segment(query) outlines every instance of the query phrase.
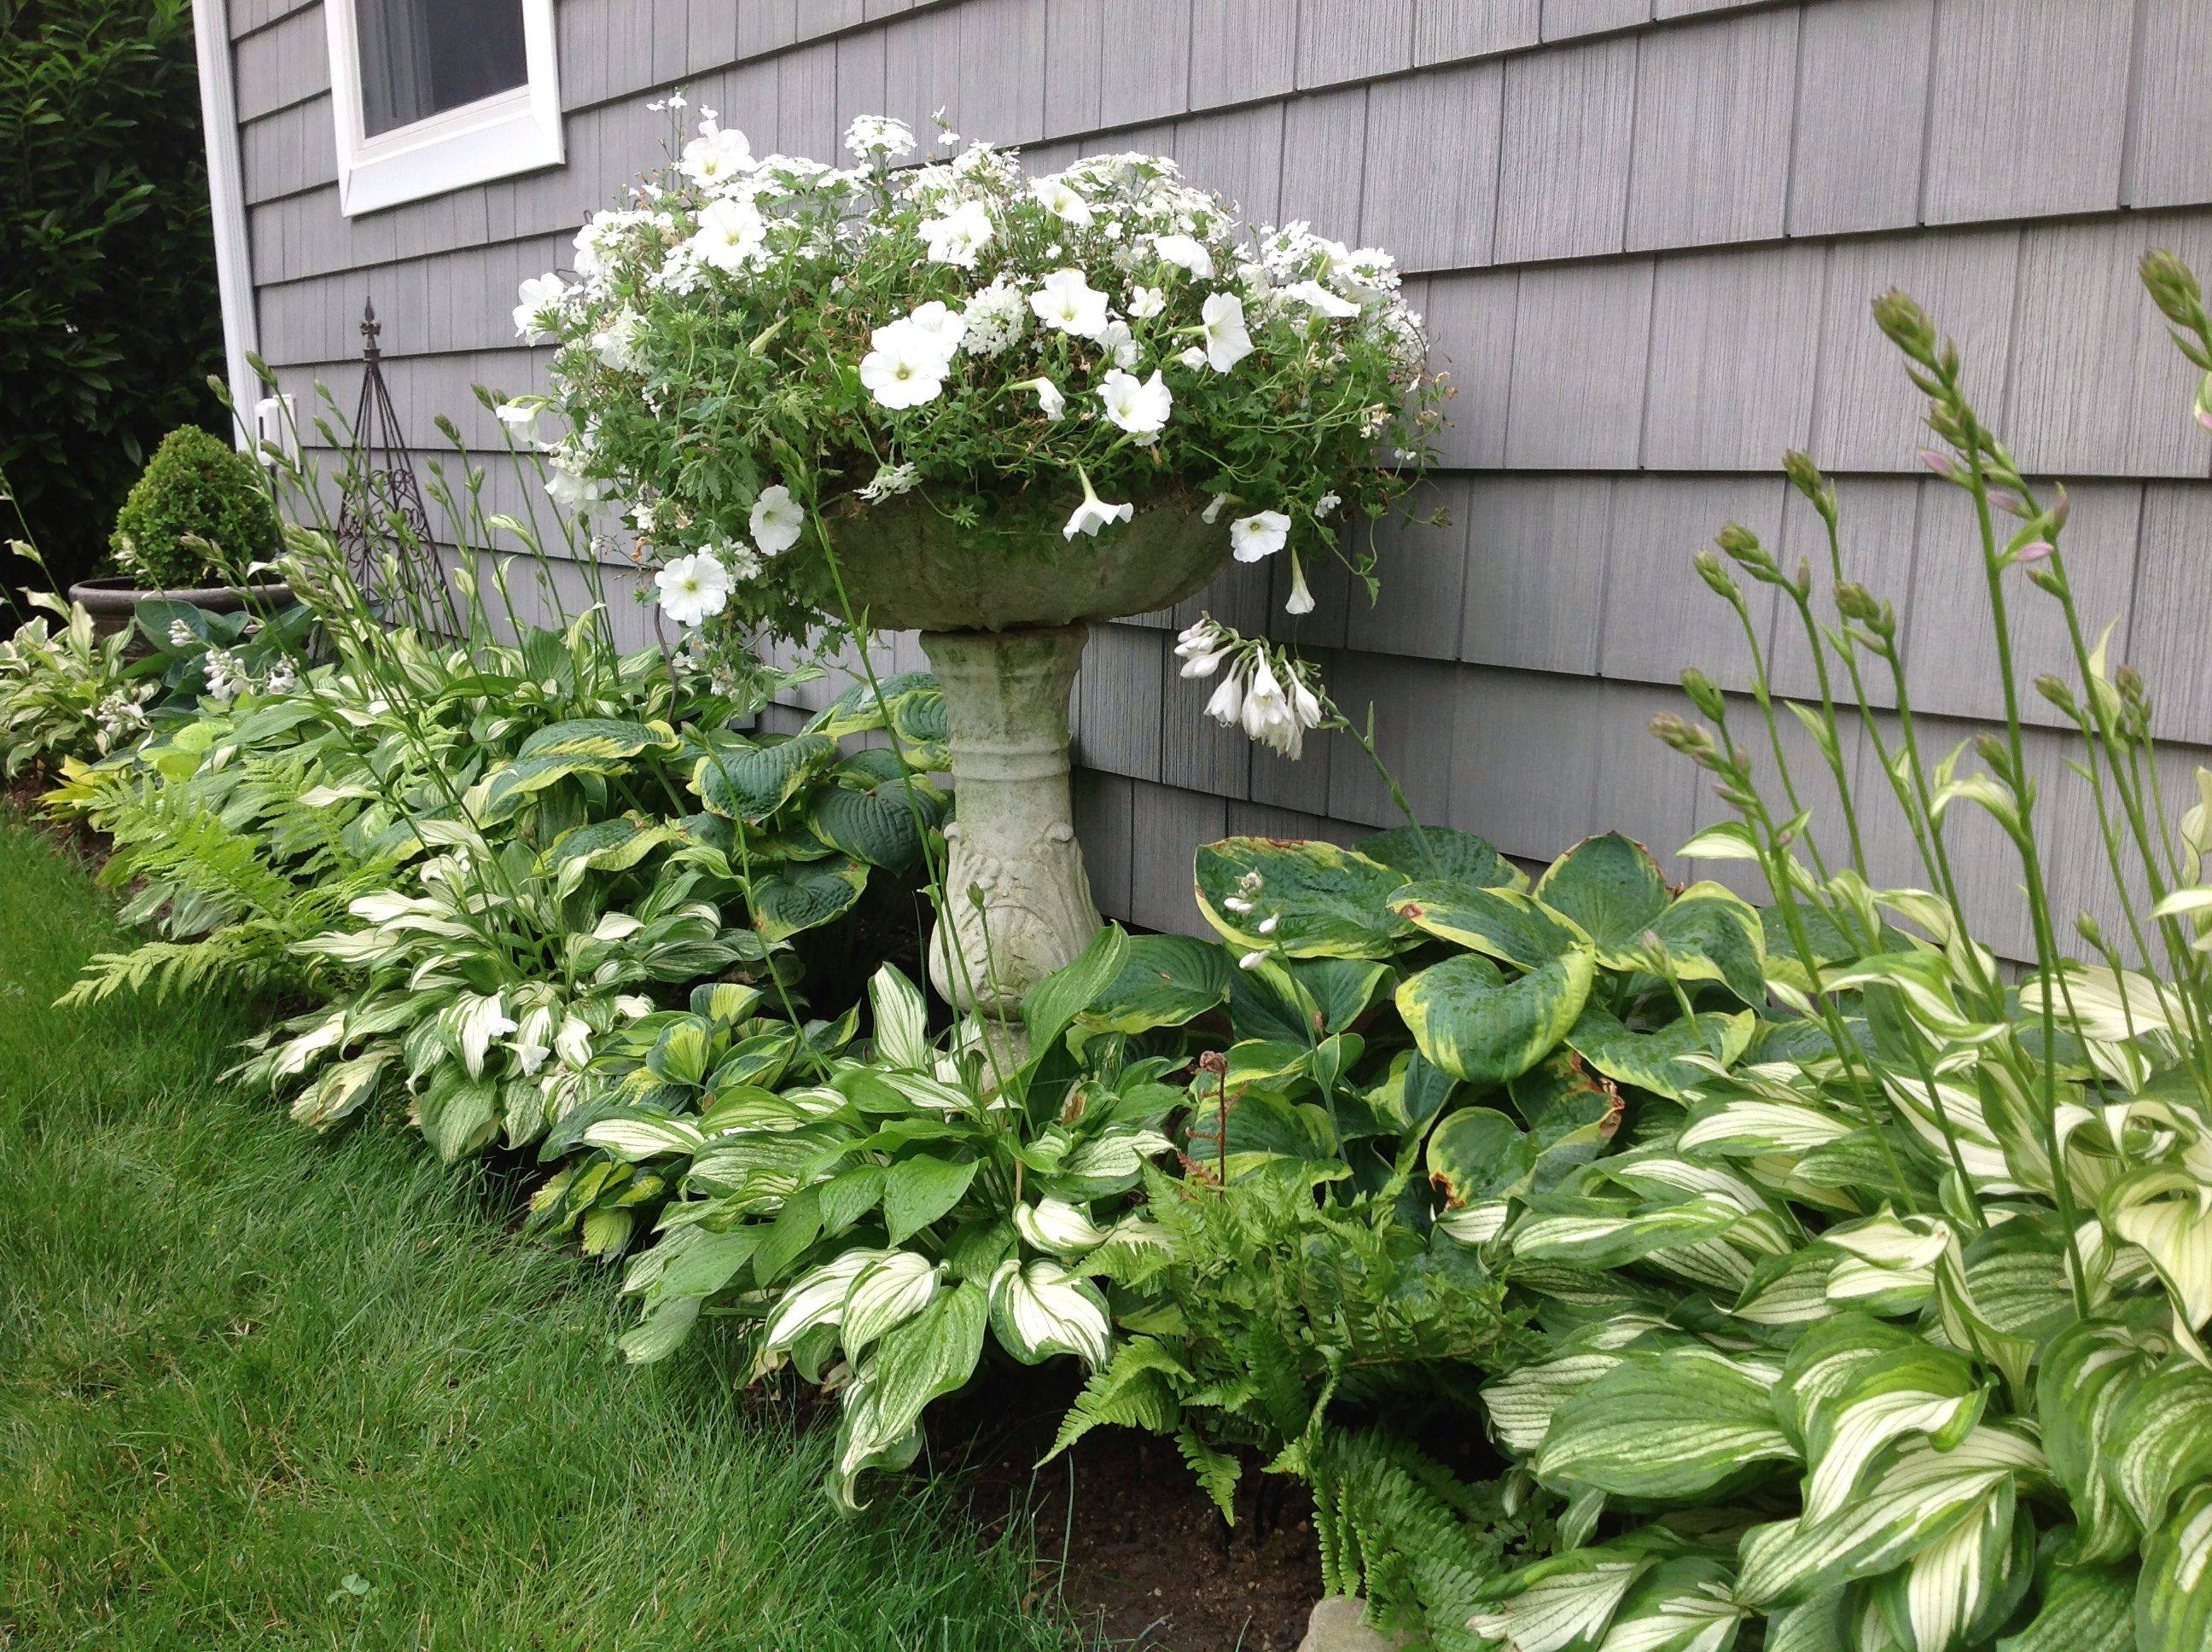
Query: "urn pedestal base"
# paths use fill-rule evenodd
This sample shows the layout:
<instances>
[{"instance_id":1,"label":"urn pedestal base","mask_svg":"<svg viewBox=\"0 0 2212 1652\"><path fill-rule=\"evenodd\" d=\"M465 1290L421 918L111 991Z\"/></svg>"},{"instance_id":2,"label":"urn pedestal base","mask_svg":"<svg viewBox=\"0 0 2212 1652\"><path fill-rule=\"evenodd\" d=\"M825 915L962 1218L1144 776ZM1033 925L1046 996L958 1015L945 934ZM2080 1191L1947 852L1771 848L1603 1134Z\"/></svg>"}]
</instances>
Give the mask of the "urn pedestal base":
<instances>
[{"instance_id":1,"label":"urn pedestal base","mask_svg":"<svg viewBox=\"0 0 2212 1652\"><path fill-rule=\"evenodd\" d=\"M923 632L920 639L944 696L950 728L955 795L943 905L928 950L931 980L956 1010L975 1016L999 1061L1018 1064L1029 1053L1018 1006L1030 988L1080 955L1101 927L1072 818L1068 712L1072 686L1087 638L1087 624L1002 631Z\"/></svg>"}]
</instances>

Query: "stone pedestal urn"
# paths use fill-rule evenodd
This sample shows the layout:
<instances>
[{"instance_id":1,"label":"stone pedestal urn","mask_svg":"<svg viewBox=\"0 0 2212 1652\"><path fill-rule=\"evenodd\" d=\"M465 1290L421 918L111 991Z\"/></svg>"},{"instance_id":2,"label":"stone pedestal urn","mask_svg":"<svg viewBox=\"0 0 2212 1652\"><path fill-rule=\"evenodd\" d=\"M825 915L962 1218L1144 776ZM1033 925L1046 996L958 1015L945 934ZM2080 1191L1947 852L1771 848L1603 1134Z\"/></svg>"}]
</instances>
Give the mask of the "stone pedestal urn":
<instances>
[{"instance_id":1,"label":"stone pedestal urn","mask_svg":"<svg viewBox=\"0 0 2212 1652\"><path fill-rule=\"evenodd\" d=\"M1018 1005L1032 986L1078 957L1102 926L1073 827L1069 782L1070 695L1091 622L1164 608L1203 589L1228 559L1227 528L1205 523L1189 500L1178 495L1139 503L1133 519L1069 541L1060 531L1065 511L988 511L978 525L960 526L919 499L874 510L834 531L848 592L875 629L917 630L946 702L955 794L943 907L929 946L930 977L949 1003L981 1018L985 1036L1017 1061L1026 1054Z\"/></svg>"}]
</instances>

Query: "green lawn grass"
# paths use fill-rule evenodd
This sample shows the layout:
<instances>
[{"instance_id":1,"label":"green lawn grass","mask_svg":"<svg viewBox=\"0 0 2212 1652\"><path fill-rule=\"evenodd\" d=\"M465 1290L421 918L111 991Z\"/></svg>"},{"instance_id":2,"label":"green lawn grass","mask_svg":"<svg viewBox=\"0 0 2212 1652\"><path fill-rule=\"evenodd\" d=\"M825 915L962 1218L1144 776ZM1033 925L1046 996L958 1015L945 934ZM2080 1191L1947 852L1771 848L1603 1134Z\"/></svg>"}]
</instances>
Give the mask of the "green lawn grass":
<instances>
[{"instance_id":1,"label":"green lawn grass","mask_svg":"<svg viewBox=\"0 0 2212 1652\"><path fill-rule=\"evenodd\" d=\"M757 1415L707 1354L635 1372L609 1358L619 1314L605 1271L513 1235L512 1200L486 1175L439 1167L410 1135L374 1124L322 1139L221 1082L249 1011L203 1001L52 1010L86 954L118 939L107 907L76 863L20 823L0 817L0 1648L198 1649L927 1649L965 1652L1066 1645L1065 1623L1034 1605L1030 1556L1012 1540L988 1544L918 1481L882 1484L868 1515L841 1519L820 1491L827 1442Z\"/></svg>"}]
</instances>

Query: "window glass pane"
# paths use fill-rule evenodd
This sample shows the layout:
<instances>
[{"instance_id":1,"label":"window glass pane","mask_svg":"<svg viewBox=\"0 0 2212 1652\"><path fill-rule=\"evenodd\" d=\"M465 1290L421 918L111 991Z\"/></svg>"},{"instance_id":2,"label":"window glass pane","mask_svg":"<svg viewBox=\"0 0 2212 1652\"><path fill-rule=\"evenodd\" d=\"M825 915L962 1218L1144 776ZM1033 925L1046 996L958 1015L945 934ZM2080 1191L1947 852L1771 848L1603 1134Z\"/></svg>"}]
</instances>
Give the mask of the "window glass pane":
<instances>
[{"instance_id":1,"label":"window glass pane","mask_svg":"<svg viewBox=\"0 0 2212 1652\"><path fill-rule=\"evenodd\" d=\"M356 0L360 50L364 134L371 137L527 83L522 0Z\"/></svg>"}]
</instances>

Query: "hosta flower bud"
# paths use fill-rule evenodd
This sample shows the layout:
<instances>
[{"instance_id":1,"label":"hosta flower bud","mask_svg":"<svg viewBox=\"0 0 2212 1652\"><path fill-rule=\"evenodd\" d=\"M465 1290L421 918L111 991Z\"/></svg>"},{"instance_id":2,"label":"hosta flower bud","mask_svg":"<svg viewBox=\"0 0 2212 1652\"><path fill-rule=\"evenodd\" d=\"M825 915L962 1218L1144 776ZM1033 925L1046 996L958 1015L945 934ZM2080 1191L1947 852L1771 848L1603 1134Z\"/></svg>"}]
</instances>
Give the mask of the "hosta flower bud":
<instances>
[{"instance_id":1,"label":"hosta flower bud","mask_svg":"<svg viewBox=\"0 0 2212 1652\"><path fill-rule=\"evenodd\" d=\"M1725 703L1718 689L1704 672L1693 667L1682 671L1680 681L1685 692L1699 711L1707 716L1717 720L1725 716Z\"/></svg>"},{"instance_id":2,"label":"hosta flower bud","mask_svg":"<svg viewBox=\"0 0 2212 1652\"><path fill-rule=\"evenodd\" d=\"M1985 731L1975 736L1973 743L1978 754L1994 773L2001 778L2009 779L2009 753L2002 739L1992 732Z\"/></svg>"},{"instance_id":3,"label":"hosta flower bud","mask_svg":"<svg viewBox=\"0 0 2212 1652\"><path fill-rule=\"evenodd\" d=\"M1801 450L1790 449L1784 453L1783 462L1785 475L1799 493L1818 507L1823 506L1827 495L1826 478L1807 453Z\"/></svg>"},{"instance_id":4,"label":"hosta flower bud","mask_svg":"<svg viewBox=\"0 0 2212 1652\"><path fill-rule=\"evenodd\" d=\"M2100 926L2091 914L2084 911L2077 914L2075 923L2076 932L2087 945L2100 951L2106 951L2106 945Z\"/></svg>"},{"instance_id":5,"label":"hosta flower bud","mask_svg":"<svg viewBox=\"0 0 2212 1652\"><path fill-rule=\"evenodd\" d=\"M2044 673L2033 679L2033 685L2039 695L2051 704L2070 715L2076 713L2075 702L2068 684L2054 674Z\"/></svg>"},{"instance_id":6,"label":"hosta flower bud","mask_svg":"<svg viewBox=\"0 0 2212 1652\"><path fill-rule=\"evenodd\" d=\"M1693 565L1708 587L1732 604L1739 604L1741 599L1737 587L1717 556L1709 550L1700 550L1693 558Z\"/></svg>"},{"instance_id":7,"label":"hosta flower bud","mask_svg":"<svg viewBox=\"0 0 2212 1652\"><path fill-rule=\"evenodd\" d=\"M1874 301L1873 312L1878 327L1889 340L1912 359L1932 367L1936 365L1934 328L1917 303L1901 290L1893 288Z\"/></svg>"},{"instance_id":8,"label":"hosta flower bud","mask_svg":"<svg viewBox=\"0 0 2212 1652\"><path fill-rule=\"evenodd\" d=\"M2203 312L2202 292L2197 279L2188 267L2170 250L2154 249L2145 252L2139 267L2142 282L2162 313L2178 325L2191 327Z\"/></svg>"}]
</instances>

